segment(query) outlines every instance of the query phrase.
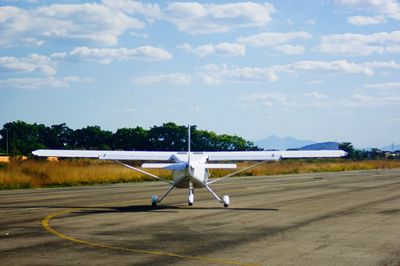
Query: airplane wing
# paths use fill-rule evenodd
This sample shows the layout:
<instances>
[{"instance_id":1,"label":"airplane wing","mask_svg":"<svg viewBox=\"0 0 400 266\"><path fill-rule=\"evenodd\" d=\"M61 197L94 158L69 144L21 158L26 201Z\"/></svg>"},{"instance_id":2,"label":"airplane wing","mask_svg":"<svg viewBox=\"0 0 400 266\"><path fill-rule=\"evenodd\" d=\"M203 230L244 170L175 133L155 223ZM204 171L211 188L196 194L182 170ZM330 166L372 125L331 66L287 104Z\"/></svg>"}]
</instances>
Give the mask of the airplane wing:
<instances>
[{"instance_id":1,"label":"airplane wing","mask_svg":"<svg viewBox=\"0 0 400 266\"><path fill-rule=\"evenodd\" d=\"M241 161L260 160L277 160L289 158L310 158L341 157L348 155L345 151L339 150L319 150L317 151L252 151L238 152L234 151L230 152L207 152L209 161L222 161L226 160L233 161L237 160Z\"/></svg>"},{"instance_id":2,"label":"airplane wing","mask_svg":"<svg viewBox=\"0 0 400 266\"><path fill-rule=\"evenodd\" d=\"M159 151L121 151L99 150L36 150L32 152L35 156L54 157L70 157L93 158L108 160L127 160L150 161L184 161L187 157L187 152ZM236 151L214 152L192 152L191 154L195 156L198 155L207 157L209 161L246 161L277 160L289 158L313 158L336 157L344 157L347 153L341 150L321 150L319 151Z\"/></svg>"},{"instance_id":3,"label":"airplane wing","mask_svg":"<svg viewBox=\"0 0 400 266\"><path fill-rule=\"evenodd\" d=\"M94 158L106 160L132 160L145 161L149 160L160 161L169 161L173 159L176 152L164 152L142 151L121 151L99 150L47 150L43 149L41 150L36 150L32 152L33 155L45 157L65 157L74 158L72 157L81 158Z\"/></svg>"}]
</instances>

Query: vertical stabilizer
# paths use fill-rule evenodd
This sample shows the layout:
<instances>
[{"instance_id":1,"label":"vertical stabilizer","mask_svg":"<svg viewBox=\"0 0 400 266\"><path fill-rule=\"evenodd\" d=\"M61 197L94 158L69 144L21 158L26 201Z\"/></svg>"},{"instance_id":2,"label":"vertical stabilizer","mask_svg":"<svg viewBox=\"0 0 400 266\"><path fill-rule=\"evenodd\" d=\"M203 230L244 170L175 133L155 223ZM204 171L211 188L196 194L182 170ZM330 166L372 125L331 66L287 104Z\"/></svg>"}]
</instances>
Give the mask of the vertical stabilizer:
<instances>
[{"instance_id":1,"label":"vertical stabilizer","mask_svg":"<svg viewBox=\"0 0 400 266\"><path fill-rule=\"evenodd\" d=\"M190 165L190 161L191 145L191 127L192 126L188 125L188 165Z\"/></svg>"}]
</instances>

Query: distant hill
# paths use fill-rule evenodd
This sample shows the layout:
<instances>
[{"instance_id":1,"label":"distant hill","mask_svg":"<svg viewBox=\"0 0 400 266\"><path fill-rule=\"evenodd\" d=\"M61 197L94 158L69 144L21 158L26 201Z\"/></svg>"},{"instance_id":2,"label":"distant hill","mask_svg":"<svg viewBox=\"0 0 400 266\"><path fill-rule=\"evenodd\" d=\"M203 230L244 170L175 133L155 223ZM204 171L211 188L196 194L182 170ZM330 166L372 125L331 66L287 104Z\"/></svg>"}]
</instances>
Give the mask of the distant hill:
<instances>
[{"instance_id":1,"label":"distant hill","mask_svg":"<svg viewBox=\"0 0 400 266\"><path fill-rule=\"evenodd\" d=\"M307 145L301 148L298 149L300 150L338 150L339 148L339 143L335 142L321 142L323 143L318 143Z\"/></svg>"},{"instance_id":2,"label":"distant hill","mask_svg":"<svg viewBox=\"0 0 400 266\"><path fill-rule=\"evenodd\" d=\"M389 146L381 147L380 149L383 151L393 151L400 150L400 145L391 145Z\"/></svg>"},{"instance_id":3,"label":"distant hill","mask_svg":"<svg viewBox=\"0 0 400 266\"><path fill-rule=\"evenodd\" d=\"M266 150L273 150L271 149L280 150L284 150L303 147L303 146L315 143L314 141L308 140L300 140L292 137L288 137L282 138L272 135L265 139L257 141L254 142L255 145Z\"/></svg>"}]
</instances>

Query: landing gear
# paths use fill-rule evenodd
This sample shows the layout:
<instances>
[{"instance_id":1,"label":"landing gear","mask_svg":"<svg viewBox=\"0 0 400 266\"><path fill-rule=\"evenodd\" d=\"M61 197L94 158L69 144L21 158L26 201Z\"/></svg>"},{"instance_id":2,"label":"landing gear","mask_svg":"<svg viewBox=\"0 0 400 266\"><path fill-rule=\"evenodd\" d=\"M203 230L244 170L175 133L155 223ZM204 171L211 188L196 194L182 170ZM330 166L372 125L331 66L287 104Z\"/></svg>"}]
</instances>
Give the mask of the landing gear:
<instances>
[{"instance_id":1,"label":"landing gear","mask_svg":"<svg viewBox=\"0 0 400 266\"><path fill-rule=\"evenodd\" d=\"M204 187L213 195L215 199L221 203L223 203L224 208L225 207L228 207L230 203L230 199L228 195L224 195L222 198L222 199L207 185Z\"/></svg>"},{"instance_id":2,"label":"landing gear","mask_svg":"<svg viewBox=\"0 0 400 266\"><path fill-rule=\"evenodd\" d=\"M158 196L157 195L153 195L151 198L151 203L152 207L156 207L158 202Z\"/></svg>"},{"instance_id":3,"label":"landing gear","mask_svg":"<svg viewBox=\"0 0 400 266\"><path fill-rule=\"evenodd\" d=\"M224 207L228 207L230 202L230 199L228 195L224 195L222 200Z\"/></svg>"},{"instance_id":4,"label":"landing gear","mask_svg":"<svg viewBox=\"0 0 400 266\"><path fill-rule=\"evenodd\" d=\"M192 185L189 186L188 201L188 206L192 206L194 202L194 189Z\"/></svg>"},{"instance_id":5,"label":"landing gear","mask_svg":"<svg viewBox=\"0 0 400 266\"><path fill-rule=\"evenodd\" d=\"M156 207L158 203L162 201L175 187L175 184L173 184L165 194L164 194L159 200L157 195L154 195L151 197L151 201L152 207Z\"/></svg>"}]
</instances>

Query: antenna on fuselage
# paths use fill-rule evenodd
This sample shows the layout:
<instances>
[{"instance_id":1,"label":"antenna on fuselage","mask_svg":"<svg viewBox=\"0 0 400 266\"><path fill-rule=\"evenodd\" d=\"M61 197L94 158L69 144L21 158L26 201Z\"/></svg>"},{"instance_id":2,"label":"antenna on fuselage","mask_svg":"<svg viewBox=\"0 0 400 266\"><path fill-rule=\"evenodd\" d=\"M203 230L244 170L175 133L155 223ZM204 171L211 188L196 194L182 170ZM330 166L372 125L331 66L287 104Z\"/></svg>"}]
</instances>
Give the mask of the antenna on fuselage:
<instances>
[{"instance_id":1,"label":"antenna on fuselage","mask_svg":"<svg viewBox=\"0 0 400 266\"><path fill-rule=\"evenodd\" d=\"M190 161L191 145L191 127L189 123L188 128L188 165L190 165Z\"/></svg>"}]
</instances>

